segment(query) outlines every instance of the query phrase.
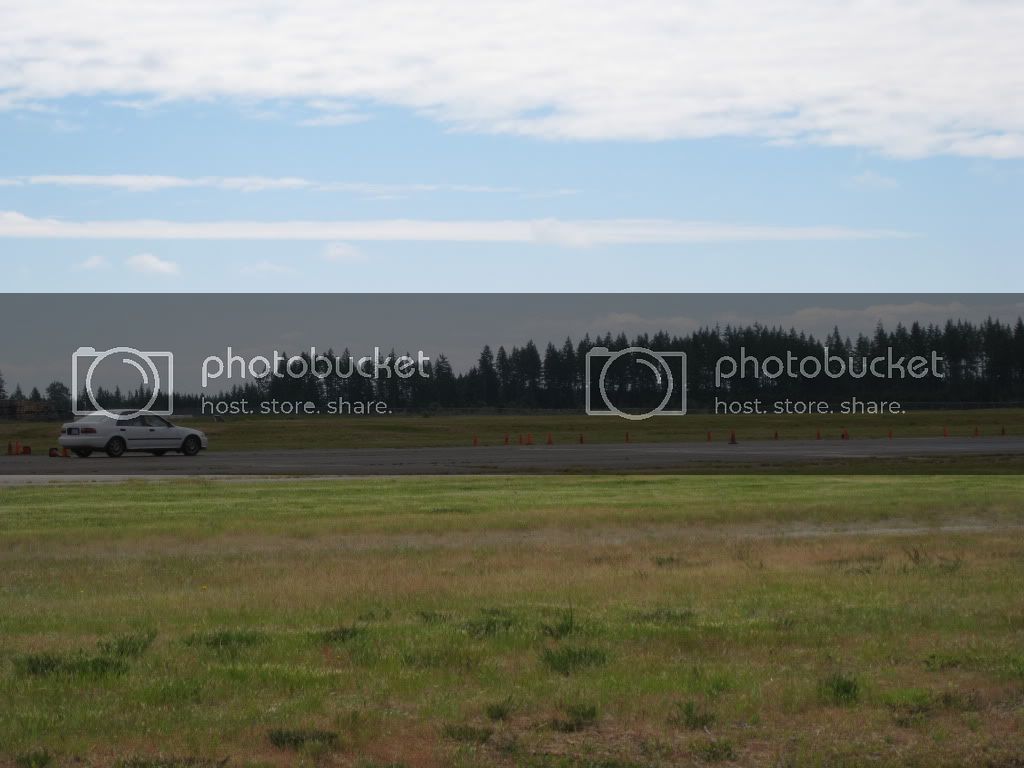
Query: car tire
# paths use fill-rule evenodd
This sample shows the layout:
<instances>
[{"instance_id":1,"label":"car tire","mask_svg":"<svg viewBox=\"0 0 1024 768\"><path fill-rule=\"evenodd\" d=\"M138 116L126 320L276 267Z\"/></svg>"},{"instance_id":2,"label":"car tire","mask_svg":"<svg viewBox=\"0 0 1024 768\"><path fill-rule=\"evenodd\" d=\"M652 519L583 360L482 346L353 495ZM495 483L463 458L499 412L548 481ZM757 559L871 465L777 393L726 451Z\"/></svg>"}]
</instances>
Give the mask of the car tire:
<instances>
[{"instance_id":1,"label":"car tire","mask_svg":"<svg viewBox=\"0 0 1024 768\"><path fill-rule=\"evenodd\" d=\"M199 438L194 435L190 435L184 440L180 449L183 454L187 456L194 456L198 454L202 447Z\"/></svg>"},{"instance_id":2,"label":"car tire","mask_svg":"<svg viewBox=\"0 0 1024 768\"><path fill-rule=\"evenodd\" d=\"M127 449L126 443L124 439L120 437L113 437L107 444L105 450L108 456L112 458L118 458L124 455Z\"/></svg>"},{"instance_id":3,"label":"car tire","mask_svg":"<svg viewBox=\"0 0 1024 768\"><path fill-rule=\"evenodd\" d=\"M126 443L124 437L112 437L110 442L106 443L106 454L113 459L120 459L128 449L128 443Z\"/></svg>"},{"instance_id":4,"label":"car tire","mask_svg":"<svg viewBox=\"0 0 1024 768\"><path fill-rule=\"evenodd\" d=\"M164 455L168 452L165 450L154 450L150 451L151 455L159 457Z\"/></svg>"},{"instance_id":5,"label":"car tire","mask_svg":"<svg viewBox=\"0 0 1024 768\"><path fill-rule=\"evenodd\" d=\"M81 449L73 449L73 453L77 456L81 458L86 458L90 457L92 453L92 449L86 448Z\"/></svg>"}]
</instances>

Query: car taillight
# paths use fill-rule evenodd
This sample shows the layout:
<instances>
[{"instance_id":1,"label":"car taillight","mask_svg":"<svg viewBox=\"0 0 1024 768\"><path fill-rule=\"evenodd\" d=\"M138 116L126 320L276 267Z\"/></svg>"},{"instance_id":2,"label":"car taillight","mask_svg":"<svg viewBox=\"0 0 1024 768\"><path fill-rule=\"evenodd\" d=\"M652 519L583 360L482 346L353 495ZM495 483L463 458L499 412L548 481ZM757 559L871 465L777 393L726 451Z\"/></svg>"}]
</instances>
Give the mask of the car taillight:
<instances>
[{"instance_id":1,"label":"car taillight","mask_svg":"<svg viewBox=\"0 0 1024 768\"><path fill-rule=\"evenodd\" d=\"M96 429L91 427L84 427L82 428L81 429L81 433L84 434L96 434Z\"/></svg>"}]
</instances>

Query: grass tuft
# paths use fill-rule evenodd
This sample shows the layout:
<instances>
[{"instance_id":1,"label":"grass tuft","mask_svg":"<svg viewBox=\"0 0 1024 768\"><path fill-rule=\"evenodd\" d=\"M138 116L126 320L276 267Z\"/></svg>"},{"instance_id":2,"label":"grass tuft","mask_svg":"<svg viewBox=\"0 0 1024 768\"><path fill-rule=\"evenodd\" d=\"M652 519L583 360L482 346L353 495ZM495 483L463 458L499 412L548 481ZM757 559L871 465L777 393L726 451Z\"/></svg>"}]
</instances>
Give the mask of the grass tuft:
<instances>
[{"instance_id":1,"label":"grass tuft","mask_svg":"<svg viewBox=\"0 0 1024 768\"><path fill-rule=\"evenodd\" d=\"M860 684L856 678L842 673L832 673L821 682L820 690L823 700L828 704L836 706L851 706L859 700L860 694Z\"/></svg>"},{"instance_id":2,"label":"grass tuft","mask_svg":"<svg viewBox=\"0 0 1024 768\"><path fill-rule=\"evenodd\" d=\"M502 721L507 719L511 713L512 709L512 705L511 698L507 698L500 701L488 704L485 708L485 712L488 718L493 721Z\"/></svg>"},{"instance_id":3,"label":"grass tuft","mask_svg":"<svg viewBox=\"0 0 1024 768\"><path fill-rule=\"evenodd\" d=\"M607 655L603 650L586 646L575 646L565 645L554 649L546 648L542 654L542 662L553 671L566 676L583 669L601 666L607 663Z\"/></svg>"},{"instance_id":4,"label":"grass tuft","mask_svg":"<svg viewBox=\"0 0 1024 768\"><path fill-rule=\"evenodd\" d=\"M186 757L170 757L158 756L154 757L142 756L118 759L114 764L115 768L224 768L230 758L225 758L221 760L213 760L190 756Z\"/></svg>"},{"instance_id":5,"label":"grass tuft","mask_svg":"<svg viewBox=\"0 0 1024 768\"><path fill-rule=\"evenodd\" d=\"M391 619L392 613L389 608L385 607L378 609L369 609L360 613L357 617L359 621L366 622L385 622Z\"/></svg>"},{"instance_id":6,"label":"grass tuft","mask_svg":"<svg viewBox=\"0 0 1024 768\"><path fill-rule=\"evenodd\" d=\"M729 740L721 739L704 739L693 743L692 749L695 756L703 762L712 763L731 761L736 760L737 756L734 748Z\"/></svg>"},{"instance_id":7,"label":"grass tuft","mask_svg":"<svg viewBox=\"0 0 1024 768\"><path fill-rule=\"evenodd\" d=\"M15 764L16 768L47 768L54 762L54 756L49 750L42 748L28 751L20 754L15 757Z\"/></svg>"},{"instance_id":8,"label":"grass tuft","mask_svg":"<svg viewBox=\"0 0 1024 768\"><path fill-rule=\"evenodd\" d=\"M267 734L270 742L275 748L295 751L335 749L340 745L340 740L336 732L314 729L271 729Z\"/></svg>"},{"instance_id":9,"label":"grass tuft","mask_svg":"<svg viewBox=\"0 0 1024 768\"><path fill-rule=\"evenodd\" d=\"M652 562L656 567L663 568L675 567L681 565L686 561L674 555L663 555L661 556L655 556L652 558Z\"/></svg>"},{"instance_id":10,"label":"grass tuft","mask_svg":"<svg viewBox=\"0 0 1024 768\"><path fill-rule=\"evenodd\" d=\"M936 708L937 703L930 691L914 688L894 690L885 696L885 701L893 715L894 722L902 727L907 727L918 724L928 717Z\"/></svg>"},{"instance_id":11,"label":"grass tuft","mask_svg":"<svg viewBox=\"0 0 1024 768\"><path fill-rule=\"evenodd\" d=\"M541 624L541 631L543 635L558 640L562 639L577 632L578 627L573 610L569 608L560 618L556 623L552 624L545 623Z\"/></svg>"},{"instance_id":12,"label":"grass tuft","mask_svg":"<svg viewBox=\"0 0 1024 768\"><path fill-rule=\"evenodd\" d=\"M43 653L29 654L13 657L13 663L16 671L23 675L41 677L59 673L63 668L66 658L50 653Z\"/></svg>"},{"instance_id":13,"label":"grass tuft","mask_svg":"<svg viewBox=\"0 0 1024 768\"><path fill-rule=\"evenodd\" d=\"M636 616L637 621L641 623L679 626L688 624L692 622L696 616L695 612L689 609L678 609L663 607L659 607L648 611L638 612Z\"/></svg>"},{"instance_id":14,"label":"grass tuft","mask_svg":"<svg viewBox=\"0 0 1024 768\"><path fill-rule=\"evenodd\" d=\"M451 620L451 616L444 612L433 610L422 610L417 612L417 616L423 624L430 626L437 626L449 623Z\"/></svg>"},{"instance_id":15,"label":"grass tuft","mask_svg":"<svg viewBox=\"0 0 1024 768\"><path fill-rule=\"evenodd\" d=\"M669 722L674 725L680 725L692 730L702 730L712 725L715 721L714 713L691 700L685 702L677 703L675 711L670 714Z\"/></svg>"},{"instance_id":16,"label":"grass tuft","mask_svg":"<svg viewBox=\"0 0 1024 768\"><path fill-rule=\"evenodd\" d=\"M363 628L355 626L341 626L336 628L316 633L315 636L319 643L325 645L334 645L346 643L364 634L365 630Z\"/></svg>"},{"instance_id":17,"label":"grass tuft","mask_svg":"<svg viewBox=\"0 0 1024 768\"><path fill-rule=\"evenodd\" d=\"M103 656L92 656L80 652L69 655L59 655L50 653L30 654L13 658L15 670L20 674L33 677L46 677L59 675L94 678L112 674L119 674L127 671L127 666L122 660Z\"/></svg>"},{"instance_id":18,"label":"grass tuft","mask_svg":"<svg viewBox=\"0 0 1024 768\"><path fill-rule=\"evenodd\" d=\"M473 637L479 639L513 631L520 626L520 620L512 613L504 609L489 608L481 611L481 615L466 622L465 629Z\"/></svg>"},{"instance_id":19,"label":"grass tuft","mask_svg":"<svg viewBox=\"0 0 1024 768\"><path fill-rule=\"evenodd\" d=\"M923 662L926 669L933 672L941 672L962 667L968 660L966 655L956 652L933 652L924 658Z\"/></svg>"},{"instance_id":20,"label":"grass tuft","mask_svg":"<svg viewBox=\"0 0 1024 768\"><path fill-rule=\"evenodd\" d=\"M556 717L551 720L551 729L564 733L573 733L578 732L595 723L597 719L598 711L595 705L583 703L573 703L564 707L564 716Z\"/></svg>"},{"instance_id":21,"label":"grass tuft","mask_svg":"<svg viewBox=\"0 0 1024 768\"><path fill-rule=\"evenodd\" d=\"M192 634L185 639L185 644L191 647L205 648L221 653L230 654L262 644L268 640L266 633L255 630L220 630L209 632Z\"/></svg>"},{"instance_id":22,"label":"grass tuft","mask_svg":"<svg viewBox=\"0 0 1024 768\"><path fill-rule=\"evenodd\" d=\"M491 737L493 733L493 729L485 726L476 726L469 724L448 724L444 726L443 732L446 737L454 741L471 744L482 744L487 742Z\"/></svg>"},{"instance_id":23,"label":"grass tuft","mask_svg":"<svg viewBox=\"0 0 1024 768\"><path fill-rule=\"evenodd\" d=\"M106 656L124 659L132 659L140 657L147 651L155 639L158 633L154 630L147 630L138 632L122 634L106 640L102 640L97 644L101 653Z\"/></svg>"},{"instance_id":24,"label":"grass tuft","mask_svg":"<svg viewBox=\"0 0 1024 768\"><path fill-rule=\"evenodd\" d=\"M415 648L402 653L401 659L402 665L410 669L421 670L453 669L467 671L476 667L477 661L475 657L462 648L451 646L443 646L434 648Z\"/></svg>"}]
</instances>

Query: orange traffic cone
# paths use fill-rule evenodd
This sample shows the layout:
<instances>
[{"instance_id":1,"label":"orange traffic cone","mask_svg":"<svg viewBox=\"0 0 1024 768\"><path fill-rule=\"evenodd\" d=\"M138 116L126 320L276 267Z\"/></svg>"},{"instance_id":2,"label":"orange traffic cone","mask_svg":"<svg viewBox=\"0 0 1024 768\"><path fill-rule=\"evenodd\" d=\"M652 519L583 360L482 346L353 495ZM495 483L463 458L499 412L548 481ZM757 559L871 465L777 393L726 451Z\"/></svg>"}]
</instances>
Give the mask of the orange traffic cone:
<instances>
[{"instance_id":1,"label":"orange traffic cone","mask_svg":"<svg viewBox=\"0 0 1024 768\"><path fill-rule=\"evenodd\" d=\"M975 425L973 437L980 437L980 432L979 428Z\"/></svg>"},{"instance_id":2,"label":"orange traffic cone","mask_svg":"<svg viewBox=\"0 0 1024 768\"><path fill-rule=\"evenodd\" d=\"M729 444L734 445L738 444L735 430L732 430L730 434Z\"/></svg>"},{"instance_id":3,"label":"orange traffic cone","mask_svg":"<svg viewBox=\"0 0 1024 768\"><path fill-rule=\"evenodd\" d=\"M948 427L944 427L943 430L943 435L944 439L949 437L949 432Z\"/></svg>"},{"instance_id":4,"label":"orange traffic cone","mask_svg":"<svg viewBox=\"0 0 1024 768\"><path fill-rule=\"evenodd\" d=\"M712 442L713 439L711 430L710 432L709 430L706 435L706 442Z\"/></svg>"},{"instance_id":5,"label":"orange traffic cone","mask_svg":"<svg viewBox=\"0 0 1024 768\"><path fill-rule=\"evenodd\" d=\"M579 444L584 444L584 436L581 432L579 435Z\"/></svg>"},{"instance_id":6,"label":"orange traffic cone","mask_svg":"<svg viewBox=\"0 0 1024 768\"><path fill-rule=\"evenodd\" d=\"M625 441L626 443L630 443L630 437L629 432L626 432L625 435Z\"/></svg>"},{"instance_id":7,"label":"orange traffic cone","mask_svg":"<svg viewBox=\"0 0 1024 768\"><path fill-rule=\"evenodd\" d=\"M509 445L509 434L505 432L504 439L504 445Z\"/></svg>"},{"instance_id":8,"label":"orange traffic cone","mask_svg":"<svg viewBox=\"0 0 1024 768\"><path fill-rule=\"evenodd\" d=\"M553 440L552 435L553 434L549 433L547 434L546 443L548 445L553 445Z\"/></svg>"},{"instance_id":9,"label":"orange traffic cone","mask_svg":"<svg viewBox=\"0 0 1024 768\"><path fill-rule=\"evenodd\" d=\"M890 428L888 431L888 439L891 440L893 439L893 432Z\"/></svg>"},{"instance_id":10,"label":"orange traffic cone","mask_svg":"<svg viewBox=\"0 0 1024 768\"><path fill-rule=\"evenodd\" d=\"M22 447L20 441L15 441L14 448L14 456L21 455L22 451Z\"/></svg>"},{"instance_id":11,"label":"orange traffic cone","mask_svg":"<svg viewBox=\"0 0 1024 768\"><path fill-rule=\"evenodd\" d=\"M533 445L534 443L532 433L528 433L527 435L526 442L527 445Z\"/></svg>"},{"instance_id":12,"label":"orange traffic cone","mask_svg":"<svg viewBox=\"0 0 1024 768\"><path fill-rule=\"evenodd\" d=\"M472 439L472 445L476 448L479 444L479 440L478 438L475 434Z\"/></svg>"},{"instance_id":13,"label":"orange traffic cone","mask_svg":"<svg viewBox=\"0 0 1024 768\"><path fill-rule=\"evenodd\" d=\"M820 429L819 428L816 432L816 440L821 440L822 438Z\"/></svg>"}]
</instances>

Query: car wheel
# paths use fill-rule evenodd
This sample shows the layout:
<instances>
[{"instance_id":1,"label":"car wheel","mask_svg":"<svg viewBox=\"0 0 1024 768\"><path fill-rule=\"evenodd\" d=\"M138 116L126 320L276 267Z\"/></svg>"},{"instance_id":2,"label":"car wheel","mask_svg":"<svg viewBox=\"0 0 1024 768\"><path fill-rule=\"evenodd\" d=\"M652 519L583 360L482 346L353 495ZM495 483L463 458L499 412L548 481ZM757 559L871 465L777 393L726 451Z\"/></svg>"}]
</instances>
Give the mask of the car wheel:
<instances>
[{"instance_id":1,"label":"car wheel","mask_svg":"<svg viewBox=\"0 0 1024 768\"><path fill-rule=\"evenodd\" d=\"M150 452L153 456L157 456L157 457L165 455L167 451L165 450L155 450Z\"/></svg>"},{"instance_id":2,"label":"car wheel","mask_svg":"<svg viewBox=\"0 0 1024 768\"><path fill-rule=\"evenodd\" d=\"M182 444L181 451L185 456L195 456L201 449L201 444L199 438L193 435L186 438Z\"/></svg>"},{"instance_id":3,"label":"car wheel","mask_svg":"<svg viewBox=\"0 0 1024 768\"><path fill-rule=\"evenodd\" d=\"M127 446L123 438L119 437L113 437L107 444L105 449L108 456L115 458L121 457L126 451Z\"/></svg>"},{"instance_id":4,"label":"car wheel","mask_svg":"<svg viewBox=\"0 0 1024 768\"><path fill-rule=\"evenodd\" d=\"M75 455L81 458L88 458L93 453L92 449L84 448L86 449L74 449L73 452Z\"/></svg>"}]
</instances>

